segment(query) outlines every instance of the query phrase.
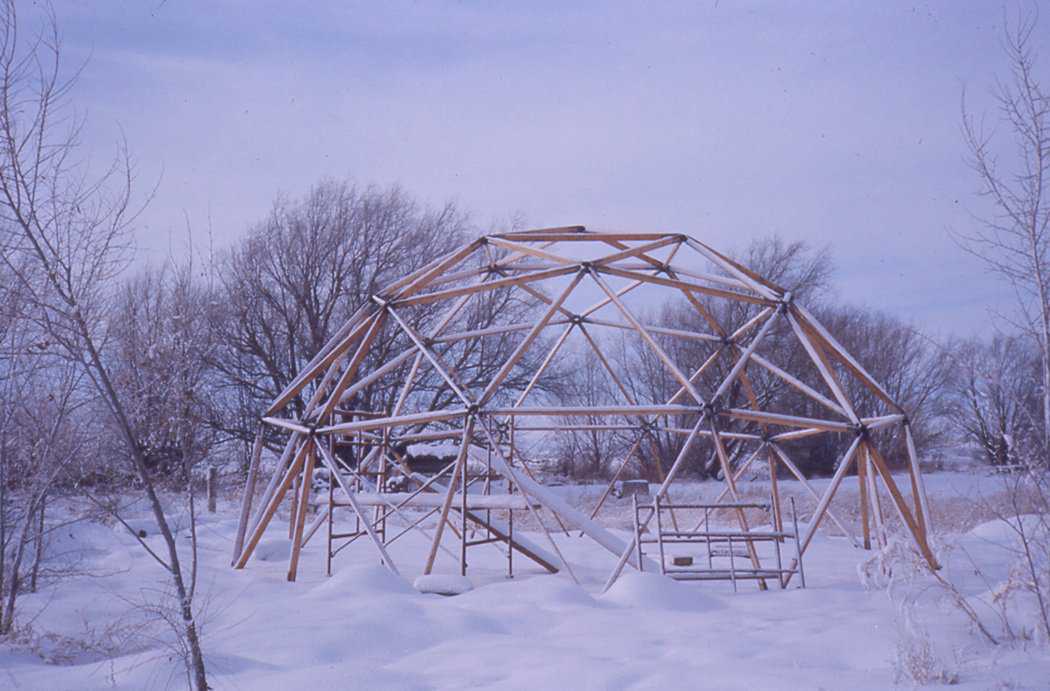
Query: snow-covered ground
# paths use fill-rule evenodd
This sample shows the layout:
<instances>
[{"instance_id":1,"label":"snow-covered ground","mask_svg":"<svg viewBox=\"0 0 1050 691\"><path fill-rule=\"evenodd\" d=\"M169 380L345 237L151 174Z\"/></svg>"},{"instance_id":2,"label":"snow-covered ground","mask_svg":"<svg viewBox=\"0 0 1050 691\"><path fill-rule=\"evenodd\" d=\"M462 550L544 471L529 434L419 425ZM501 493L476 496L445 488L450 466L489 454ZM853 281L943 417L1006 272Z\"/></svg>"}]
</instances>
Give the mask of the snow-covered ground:
<instances>
[{"instance_id":1,"label":"snow-covered ground","mask_svg":"<svg viewBox=\"0 0 1050 691\"><path fill-rule=\"evenodd\" d=\"M929 632L936 663L957 678L960 688L1050 689L1050 651L1045 642L991 646L972 633L964 617L933 590L903 583L894 591L863 586L857 566L872 556L826 530L817 536L805 560L808 588L760 591L751 583L735 594L728 583L687 584L629 570L606 594L598 594L616 558L588 539L560 534L556 539L583 585L575 585L565 573L553 576L517 557L514 580L505 579L505 557L494 545L471 548L469 573L474 589L454 597L418 593L410 584L422 567L427 542L414 532L391 545L391 555L406 576L401 580L379 565L371 545L361 540L336 557L333 577L323 576L324 544L321 533L305 549L297 583L286 582L287 522L275 522L248 568L237 572L228 567L237 511L232 500L202 519L200 599L210 682L217 689L359 688L364 689L502 688L507 689L753 689L886 689L898 684L895 668L905 628ZM21 600L24 644L0 646L0 689L105 689L182 688L180 664L164 646L163 628L135 629L145 615L134 603L155 599L165 580L154 560L121 527L81 521L64 529L51 547L57 553L78 550L82 575L70 577ZM972 598L995 586L974 576L975 564L995 579L1006 576L1010 533L966 507L997 490L997 478L942 472L927 478L936 517L956 521L961 532L942 539L955 544L944 570ZM617 501L603 515L604 523L626 537L627 502ZM556 491L587 507L602 488L566 486ZM698 483L677 488L675 497L713 497L716 483ZM919 602L905 622L897 610L902 589L912 589ZM812 504L796 482L781 483L807 517ZM851 477L836 505L845 516L856 490ZM437 572L458 573L454 560L441 553ZM762 496L764 483L745 483L745 493ZM150 530L144 513L131 523Z\"/></svg>"}]
</instances>

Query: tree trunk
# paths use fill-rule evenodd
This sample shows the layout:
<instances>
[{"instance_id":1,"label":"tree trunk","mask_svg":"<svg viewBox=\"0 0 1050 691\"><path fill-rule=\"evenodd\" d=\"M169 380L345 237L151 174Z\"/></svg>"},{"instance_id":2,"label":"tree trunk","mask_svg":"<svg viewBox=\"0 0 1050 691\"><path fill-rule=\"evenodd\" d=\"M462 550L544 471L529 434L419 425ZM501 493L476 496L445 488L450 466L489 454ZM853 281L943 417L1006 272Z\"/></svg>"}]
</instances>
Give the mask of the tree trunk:
<instances>
[{"instance_id":1,"label":"tree trunk","mask_svg":"<svg viewBox=\"0 0 1050 691\"><path fill-rule=\"evenodd\" d=\"M31 571L30 586L30 592L36 593L40 566L44 555L45 515L47 493L45 492L40 496L34 540L34 549L35 547L34 559Z\"/></svg>"}]
</instances>

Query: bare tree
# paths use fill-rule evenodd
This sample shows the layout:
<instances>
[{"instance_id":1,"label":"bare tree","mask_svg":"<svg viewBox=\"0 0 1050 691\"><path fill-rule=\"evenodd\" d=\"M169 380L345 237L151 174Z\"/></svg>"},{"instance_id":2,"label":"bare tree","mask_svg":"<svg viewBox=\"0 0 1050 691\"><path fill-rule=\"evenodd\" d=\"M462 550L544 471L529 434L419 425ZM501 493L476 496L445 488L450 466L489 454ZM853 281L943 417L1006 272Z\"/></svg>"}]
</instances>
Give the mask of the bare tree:
<instances>
[{"instance_id":1,"label":"bare tree","mask_svg":"<svg viewBox=\"0 0 1050 691\"><path fill-rule=\"evenodd\" d=\"M1048 253L1050 249L1050 94L1044 91L1036 73L1035 32L1038 26L1038 14L1034 10L1020 14L1014 22L1007 21L1003 43L1010 70L1008 78L997 83L994 95L1000 122L1007 131L1014 153L1005 166L999 159L992 131L967 108L964 95L962 110L962 127L970 165L979 181L979 194L990 203L989 210L978 218L978 228L971 233L958 233L962 246L1010 284L1016 295L1025 326L1034 336L1040 350L1042 389L1042 431L1044 458L1050 443L1050 267Z\"/></svg>"},{"instance_id":2,"label":"bare tree","mask_svg":"<svg viewBox=\"0 0 1050 691\"><path fill-rule=\"evenodd\" d=\"M128 234L136 215L132 202L133 172L125 146L110 169L93 178L76 158L81 122L70 115L67 99L77 77L64 77L59 32L53 12L47 13L44 32L26 45L20 38L14 1L7 0L0 9L0 216L8 245L29 263L23 265L8 261L25 291L33 320L52 342L53 351L78 364L107 409L124 442L124 452L147 499L165 547L165 556L150 552L169 575L181 618L179 636L188 649L187 674L193 686L202 691L208 688L193 604L193 594L181 561L175 533L166 516L125 399L115 384L106 352L111 321L109 289L129 258Z\"/></svg>"},{"instance_id":3,"label":"bare tree","mask_svg":"<svg viewBox=\"0 0 1050 691\"><path fill-rule=\"evenodd\" d=\"M249 231L248 236L220 261L221 286L213 299L213 326L222 348L216 352L212 363L222 377L224 415L215 422L225 432L249 444L254 437L259 414L298 373L341 325L386 283L423 265L436 255L447 251L463 241L466 217L452 204L435 211L422 208L399 188L359 188L349 183L327 180L317 184L301 201L279 197L267 218ZM388 345L375 355L383 358L400 343L380 341Z\"/></svg>"},{"instance_id":4,"label":"bare tree","mask_svg":"<svg viewBox=\"0 0 1050 691\"><path fill-rule=\"evenodd\" d=\"M965 341L953 347L955 376L948 418L967 440L976 446L989 464L1001 466L1019 463L1040 446L1041 393L1038 381L1040 366L1039 354L1027 338L998 336L989 342Z\"/></svg>"}]
</instances>

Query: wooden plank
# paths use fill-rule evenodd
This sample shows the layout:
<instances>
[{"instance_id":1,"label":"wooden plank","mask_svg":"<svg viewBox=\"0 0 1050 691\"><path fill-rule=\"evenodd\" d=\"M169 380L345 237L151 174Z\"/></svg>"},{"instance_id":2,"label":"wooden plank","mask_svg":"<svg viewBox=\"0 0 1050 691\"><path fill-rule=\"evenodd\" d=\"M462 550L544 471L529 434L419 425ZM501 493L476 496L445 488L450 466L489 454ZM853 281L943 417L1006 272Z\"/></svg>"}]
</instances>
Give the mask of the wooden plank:
<instances>
[{"instance_id":1,"label":"wooden plank","mask_svg":"<svg viewBox=\"0 0 1050 691\"><path fill-rule=\"evenodd\" d=\"M370 303L359 309L336 333L271 403L264 414L272 415L297 396L308 383L320 375L321 371L330 366L351 347L363 328L373 309Z\"/></svg>"},{"instance_id":2,"label":"wooden plank","mask_svg":"<svg viewBox=\"0 0 1050 691\"><path fill-rule=\"evenodd\" d=\"M762 339L768 332L779 313L777 310L762 326L759 331L750 342L747 347L737 360L727 377L722 382L712 397L712 402L716 402L721 398L736 379L747 364L751 356Z\"/></svg>"},{"instance_id":3,"label":"wooden plank","mask_svg":"<svg viewBox=\"0 0 1050 691\"><path fill-rule=\"evenodd\" d=\"M698 406L674 405L639 405L635 406L613 405L606 406L545 406L513 407L497 407L484 409L483 412L493 415L535 416L630 416L643 417L653 415L677 415L698 414L702 409Z\"/></svg>"},{"instance_id":4,"label":"wooden plank","mask_svg":"<svg viewBox=\"0 0 1050 691\"><path fill-rule=\"evenodd\" d=\"M615 232L609 233L596 232L576 233L543 233L531 231L516 233L502 233L489 237L497 237L511 239L520 242L536 241L557 242L571 242L618 241L622 242L641 241L650 241L668 237L668 236L679 237L678 234L645 232L626 233Z\"/></svg>"},{"instance_id":5,"label":"wooden plank","mask_svg":"<svg viewBox=\"0 0 1050 691\"><path fill-rule=\"evenodd\" d=\"M649 252L658 250L670 245L676 245L681 244L683 240L681 236L671 236L633 247L627 247L618 252L593 260L592 264L607 266L618 261L629 258L643 256Z\"/></svg>"},{"instance_id":6,"label":"wooden plank","mask_svg":"<svg viewBox=\"0 0 1050 691\"><path fill-rule=\"evenodd\" d=\"M326 404L320 406L318 410L311 413L310 417L317 419L328 419L341 398L344 391L346 391L368 353L371 346L382 329L385 321L385 313L380 312L373 317L371 325L361 340L353 356L348 362L344 371L337 381Z\"/></svg>"},{"instance_id":7,"label":"wooden plank","mask_svg":"<svg viewBox=\"0 0 1050 691\"><path fill-rule=\"evenodd\" d=\"M654 333L690 340L708 342L720 343L723 339L719 336L702 332L692 332L683 330L643 323L643 325L650 333ZM584 319L584 323L589 324L624 330L633 330L632 325L607 320L590 317Z\"/></svg>"},{"instance_id":8,"label":"wooden plank","mask_svg":"<svg viewBox=\"0 0 1050 691\"><path fill-rule=\"evenodd\" d=\"M721 440L717 426L713 418L709 418L708 422L712 435L712 439L723 473L724 479L733 502L740 503L740 498L736 486L733 471L725 448ZM746 547L749 559L754 569L758 570L762 568L752 541L745 541ZM745 533L749 533L751 529L742 508L736 508L735 511L740 530ZM767 586L764 579L758 580L760 590L766 590Z\"/></svg>"},{"instance_id":9,"label":"wooden plank","mask_svg":"<svg viewBox=\"0 0 1050 691\"><path fill-rule=\"evenodd\" d=\"M861 440L860 436L857 436L852 443L840 461L829 485L819 502L814 514L810 520L801 542L800 551L804 554L816 532L829 507L832 500L854 459Z\"/></svg>"},{"instance_id":10,"label":"wooden plank","mask_svg":"<svg viewBox=\"0 0 1050 691\"><path fill-rule=\"evenodd\" d=\"M462 262L484 244L484 240L479 238L458 249L447 255L417 278L398 290L393 295L386 293L390 298L401 301L410 298L428 285L432 279L444 273Z\"/></svg>"}]
</instances>

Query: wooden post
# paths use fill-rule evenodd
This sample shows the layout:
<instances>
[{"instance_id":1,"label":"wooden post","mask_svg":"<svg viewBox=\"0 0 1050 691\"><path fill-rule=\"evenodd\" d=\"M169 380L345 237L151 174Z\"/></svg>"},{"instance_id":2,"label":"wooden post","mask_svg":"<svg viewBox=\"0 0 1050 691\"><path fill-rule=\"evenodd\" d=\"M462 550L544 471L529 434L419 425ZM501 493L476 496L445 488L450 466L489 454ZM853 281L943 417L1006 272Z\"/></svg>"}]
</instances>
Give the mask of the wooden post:
<instances>
[{"instance_id":1,"label":"wooden post","mask_svg":"<svg viewBox=\"0 0 1050 691\"><path fill-rule=\"evenodd\" d=\"M865 444L858 458L857 465L857 477L860 506L860 514L862 529L863 547L866 551L871 549L869 519L867 469L868 462L867 455L867 449Z\"/></svg>"},{"instance_id":2,"label":"wooden post","mask_svg":"<svg viewBox=\"0 0 1050 691\"><path fill-rule=\"evenodd\" d=\"M207 509L209 513L215 513L217 510L217 468L213 465L208 467L206 484L207 504Z\"/></svg>"}]
</instances>

